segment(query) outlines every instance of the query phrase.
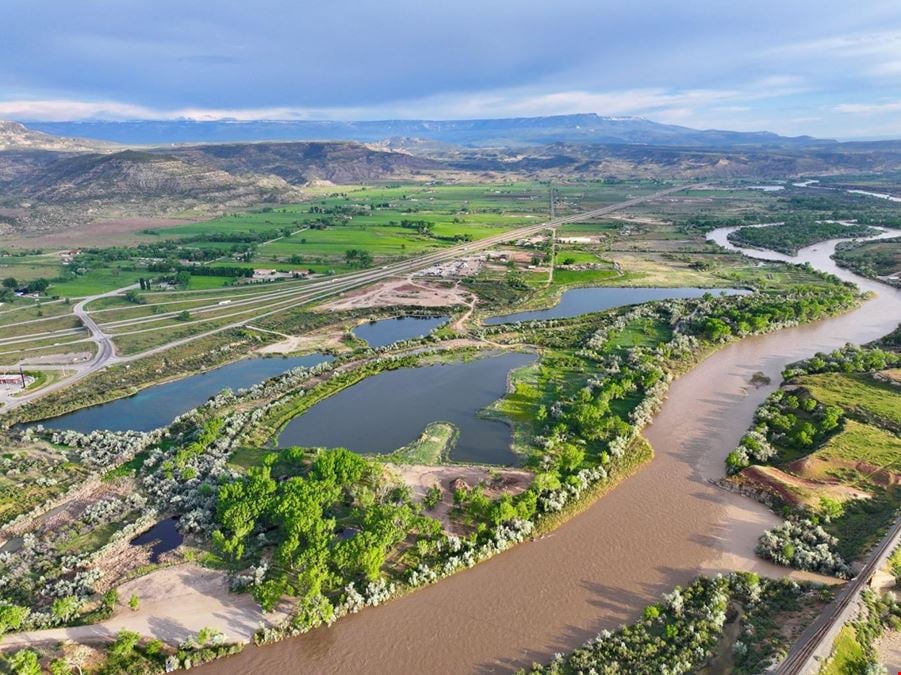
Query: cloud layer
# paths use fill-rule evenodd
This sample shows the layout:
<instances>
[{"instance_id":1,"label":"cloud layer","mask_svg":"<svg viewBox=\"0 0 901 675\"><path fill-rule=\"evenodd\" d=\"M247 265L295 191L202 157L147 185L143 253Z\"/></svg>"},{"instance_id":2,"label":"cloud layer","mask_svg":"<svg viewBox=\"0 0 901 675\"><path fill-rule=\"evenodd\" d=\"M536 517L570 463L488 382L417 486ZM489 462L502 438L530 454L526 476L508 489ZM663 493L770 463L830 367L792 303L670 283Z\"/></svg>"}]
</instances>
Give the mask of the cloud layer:
<instances>
[{"instance_id":1,"label":"cloud layer","mask_svg":"<svg viewBox=\"0 0 901 675\"><path fill-rule=\"evenodd\" d=\"M833 0L747 3L602 0L459 0L437 3L414 0L338 0L328 3L278 1L140 0L7 0L4 7L5 31L0 47L0 117L24 120L117 119L336 119L489 117L587 112L642 115L653 119L694 126L852 137L901 135L901 5L894 1L872 0L855 4Z\"/></svg>"}]
</instances>

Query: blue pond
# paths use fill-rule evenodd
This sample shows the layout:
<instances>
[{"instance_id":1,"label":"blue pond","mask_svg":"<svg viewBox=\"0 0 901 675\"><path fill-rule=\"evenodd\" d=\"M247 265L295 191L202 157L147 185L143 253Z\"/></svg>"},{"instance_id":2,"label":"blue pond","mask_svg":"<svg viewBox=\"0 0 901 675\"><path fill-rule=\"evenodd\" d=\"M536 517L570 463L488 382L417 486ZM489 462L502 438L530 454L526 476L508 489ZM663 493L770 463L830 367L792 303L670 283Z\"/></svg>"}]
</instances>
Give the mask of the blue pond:
<instances>
[{"instance_id":1,"label":"blue pond","mask_svg":"<svg viewBox=\"0 0 901 675\"><path fill-rule=\"evenodd\" d=\"M152 545L150 553L150 563L158 563L161 555L178 547L183 542L183 537L177 528L175 518L170 518L157 523L149 530L131 540L130 545L137 546Z\"/></svg>"},{"instance_id":2,"label":"blue pond","mask_svg":"<svg viewBox=\"0 0 901 675\"><path fill-rule=\"evenodd\" d=\"M444 316L437 317L400 317L368 322L360 325L353 330L353 334L358 338L366 341L370 347L379 347L391 344L398 341L422 337L446 322L448 317Z\"/></svg>"},{"instance_id":3,"label":"blue pond","mask_svg":"<svg viewBox=\"0 0 901 675\"><path fill-rule=\"evenodd\" d=\"M147 388L132 396L87 408L39 422L48 428L69 429L85 433L97 430L121 431L126 430L146 431L169 425L174 418L200 405L225 388L235 390L246 388L299 366L309 367L332 358L321 354L313 354L301 357L244 359L207 372Z\"/></svg>"},{"instance_id":4,"label":"blue pond","mask_svg":"<svg viewBox=\"0 0 901 675\"><path fill-rule=\"evenodd\" d=\"M531 364L536 358L533 354L509 353L503 355L476 359L472 361L399 369L372 376L319 402L289 423L278 439L278 446L344 447L357 452L371 454L389 453L415 440L431 421L448 421L457 427L459 435L450 455L456 461L495 464L516 464L520 460L511 450L511 428L504 422L478 416L481 410L505 395L509 371Z\"/></svg>"},{"instance_id":5,"label":"blue pond","mask_svg":"<svg viewBox=\"0 0 901 675\"><path fill-rule=\"evenodd\" d=\"M698 298L706 293L732 295L751 293L747 290L731 288L697 288L691 287L657 288L593 287L572 289L565 292L557 305L547 309L523 312L487 318L483 323L491 325L524 321L574 317L583 314L601 311L621 306L637 304L657 300Z\"/></svg>"}]
</instances>

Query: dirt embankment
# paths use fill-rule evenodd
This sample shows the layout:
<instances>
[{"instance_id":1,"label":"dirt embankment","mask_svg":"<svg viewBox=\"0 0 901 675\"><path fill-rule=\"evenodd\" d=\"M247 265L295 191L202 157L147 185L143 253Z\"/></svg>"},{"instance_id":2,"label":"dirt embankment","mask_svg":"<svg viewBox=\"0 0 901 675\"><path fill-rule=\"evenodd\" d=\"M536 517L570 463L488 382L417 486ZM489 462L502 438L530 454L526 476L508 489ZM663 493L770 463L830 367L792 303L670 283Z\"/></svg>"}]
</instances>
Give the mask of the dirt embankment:
<instances>
[{"instance_id":1,"label":"dirt embankment","mask_svg":"<svg viewBox=\"0 0 901 675\"><path fill-rule=\"evenodd\" d=\"M821 497L827 497L841 502L856 499L865 499L871 497L869 493L839 483L814 480L804 477L803 471L796 471L792 464L793 473L788 473L777 468L769 466L753 465L742 470L738 480L744 486L759 490L773 496L778 500L796 507L818 507Z\"/></svg>"}]
</instances>

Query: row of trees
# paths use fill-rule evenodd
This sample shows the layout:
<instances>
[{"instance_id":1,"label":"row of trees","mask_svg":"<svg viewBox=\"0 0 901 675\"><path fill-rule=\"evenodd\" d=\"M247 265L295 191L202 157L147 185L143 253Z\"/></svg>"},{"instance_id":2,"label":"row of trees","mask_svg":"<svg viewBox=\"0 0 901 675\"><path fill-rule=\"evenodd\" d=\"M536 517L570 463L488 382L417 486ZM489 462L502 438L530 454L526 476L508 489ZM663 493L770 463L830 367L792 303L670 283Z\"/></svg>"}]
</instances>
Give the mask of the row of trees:
<instances>
[{"instance_id":1,"label":"row of trees","mask_svg":"<svg viewBox=\"0 0 901 675\"><path fill-rule=\"evenodd\" d=\"M2 288L10 292L21 288L30 293L43 293L49 288L51 281L45 278L38 278L26 282L17 280L15 277L8 277L1 280Z\"/></svg>"}]
</instances>

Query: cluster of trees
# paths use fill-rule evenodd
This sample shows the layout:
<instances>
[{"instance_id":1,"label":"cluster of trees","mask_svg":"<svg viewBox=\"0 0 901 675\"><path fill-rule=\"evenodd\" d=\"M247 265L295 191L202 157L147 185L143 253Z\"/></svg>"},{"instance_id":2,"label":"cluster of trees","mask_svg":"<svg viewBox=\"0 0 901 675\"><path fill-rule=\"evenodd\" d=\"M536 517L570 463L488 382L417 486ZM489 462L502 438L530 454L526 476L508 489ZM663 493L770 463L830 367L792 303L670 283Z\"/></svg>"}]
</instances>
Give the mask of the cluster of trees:
<instances>
[{"instance_id":1,"label":"cluster of trees","mask_svg":"<svg viewBox=\"0 0 901 675\"><path fill-rule=\"evenodd\" d=\"M41 658L35 650L22 649L0 657L0 668L17 675L41 675L45 672L55 675L72 675L89 671L97 675L121 675L125 673L132 675L160 675L182 668L187 669L226 656L238 653L242 650L242 644L228 643L220 632L205 627L174 651L159 640L145 640L137 633L125 630L120 631L113 642L101 653L79 647L64 656L49 659L46 672L41 666Z\"/></svg>"},{"instance_id":2,"label":"cluster of trees","mask_svg":"<svg viewBox=\"0 0 901 675\"><path fill-rule=\"evenodd\" d=\"M254 269L240 266L226 266L186 265L169 261L163 262L148 263L147 268L149 272L168 274L175 274L176 284L181 285L187 285L182 283L183 279L188 279L192 276L245 277L251 277Z\"/></svg>"},{"instance_id":3,"label":"cluster of trees","mask_svg":"<svg viewBox=\"0 0 901 675\"><path fill-rule=\"evenodd\" d=\"M352 267L363 268L371 267L373 263L373 258L370 252L364 249L349 249L345 251L345 262Z\"/></svg>"},{"instance_id":4,"label":"cluster of trees","mask_svg":"<svg viewBox=\"0 0 901 675\"><path fill-rule=\"evenodd\" d=\"M690 215L677 222L677 226L680 231L688 234L705 233L723 227L732 227L765 222L767 217L764 213L749 212L730 216L717 216L703 213Z\"/></svg>"},{"instance_id":5,"label":"cluster of trees","mask_svg":"<svg viewBox=\"0 0 901 675\"><path fill-rule=\"evenodd\" d=\"M13 277L8 277L3 279L1 283L3 291L8 294L21 288L30 293L43 293L49 288L51 281L45 278L39 278L26 282L20 281Z\"/></svg>"},{"instance_id":6,"label":"cluster of trees","mask_svg":"<svg viewBox=\"0 0 901 675\"><path fill-rule=\"evenodd\" d=\"M691 320L685 332L701 336L713 342L723 342L734 336L743 336L764 332L771 329L785 327L826 317L853 305L856 298L854 291L845 286L836 284L825 288L814 288L800 287L788 295L759 293L745 296L733 296L723 303L715 303L706 298L704 304Z\"/></svg>"},{"instance_id":7,"label":"cluster of trees","mask_svg":"<svg viewBox=\"0 0 901 675\"><path fill-rule=\"evenodd\" d=\"M738 245L770 249L792 255L796 254L799 249L821 241L837 238L868 236L877 232L866 225L846 225L836 222L823 222L814 220L807 216L786 217L785 223L763 227L743 227L729 234L729 240Z\"/></svg>"},{"instance_id":8,"label":"cluster of trees","mask_svg":"<svg viewBox=\"0 0 901 675\"><path fill-rule=\"evenodd\" d=\"M247 476L224 485L219 489L216 519L218 526L213 535L215 545L227 559L237 562L259 555L260 546L275 546L271 563L262 581L253 587L254 595L265 609L270 609L283 597L288 595L298 598L300 616L329 616L335 610L327 595L352 581L376 581L388 556L412 531L419 532L420 539L437 536L440 530L439 522L419 515L405 492L386 488L377 465L347 450L337 449L319 452L310 462L302 450L294 449L268 456L262 467L251 468ZM278 481L272 476L272 467L277 461L288 464L293 472L303 473ZM352 533L350 537L338 537L338 521L344 530Z\"/></svg>"},{"instance_id":9,"label":"cluster of trees","mask_svg":"<svg viewBox=\"0 0 901 675\"><path fill-rule=\"evenodd\" d=\"M893 285L901 286L901 281L894 277L889 276L901 270L901 238L897 237L890 239L884 239L877 242L841 242L836 248L833 258L838 264L866 277L887 277L884 281Z\"/></svg>"},{"instance_id":10,"label":"cluster of trees","mask_svg":"<svg viewBox=\"0 0 901 675\"><path fill-rule=\"evenodd\" d=\"M840 407L822 404L803 390L791 391L780 389L769 396L767 401L759 407L755 414L755 426L742 439L737 448L727 456L726 462L728 473L736 473L752 463L767 463L777 455L780 447L801 450L809 449L822 443L839 429L844 417L844 412Z\"/></svg>"},{"instance_id":11,"label":"cluster of trees","mask_svg":"<svg viewBox=\"0 0 901 675\"><path fill-rule=\"evenodd\" d=\"M890 368L898 367L901 363L901 353L884 350L880 348L866 348L851 344L846 345L827 354L819 352L812 357L789 365L782 374L785 379L790 379L797 376L834 372L846 373L865 372L874 372Z\"/></svg>"},{"instance_id":12,"label":"cluster of trees","mask_svg":"<svg viewBox=\"0 0 901 675\"><path fill-rule=\"evenodd\" d=\"M570 673L686 673L699 671L716 652L723 634L729 606L741 605L742 631L736 644L732 664L736 672L763 672L780 652L788 647L785 637L780 634L780 623L774 620L778 612L787 610L800 611L808 588L792 581L761 579L756 574L735 572L725 576L701 577L685 588L678 587L660 602L645 608L642 619L614 632L606 630L568 655L558 655L548 666L534 665L526 672L535 675L562 675Z\"/></svg>"},{"instance_id":13,"label":"cluster of trees","mask_svg":"<svg viewBox=\"0 0 901 675\"><path fill-rule=\"evenodd\" d=\"M396 221L389 221L389 225L394 226L398 226L402 228L414 230L419 234L426 236L431 236L434 229L434 222L423 220L402 219L399 223Z\"/></svg>"},{"instance_id":14,"label":"cluster of trees","mask_svg":"<svg viewBox=\"0 0 901 675\"><path fill-rule=\"evenodd\" d=\"M807 518L788 519L780 526L766 532L761 536L756 551L762 557L779 564L802 570L813 571L829 574L842 578L850 578L851 572L850 567L835 550L838 540L827 532L822 526Z\"/></svg>"}]
</instances>

